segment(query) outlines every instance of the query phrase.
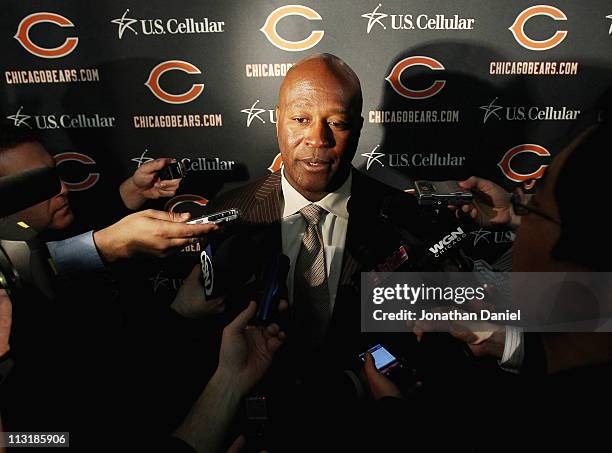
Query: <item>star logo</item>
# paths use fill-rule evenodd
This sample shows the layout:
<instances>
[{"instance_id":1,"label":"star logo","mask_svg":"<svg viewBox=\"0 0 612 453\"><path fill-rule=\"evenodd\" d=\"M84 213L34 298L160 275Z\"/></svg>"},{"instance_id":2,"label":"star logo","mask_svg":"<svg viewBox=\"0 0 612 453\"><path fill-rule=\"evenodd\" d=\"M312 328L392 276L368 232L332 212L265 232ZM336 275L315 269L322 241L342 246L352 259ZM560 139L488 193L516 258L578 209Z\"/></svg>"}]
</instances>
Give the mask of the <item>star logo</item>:
<instances>
[{"instance_id":1,"label":"star logo","mask_svg":"<svg viewBox=\"0 0 612 453\"><path fill-rule=\"evenodd\" d=\"M361 17L368 19L367 34L369 34L374 25L377 24L381 26L386 30L386 26L381 22L382 19L388 17L388 15L383 13L378 13L379 8L383 5L379 4L371 13L363 14L362 13Z\"/></svg>"},{"instance_id":2,"label":"star logo","mask_svg":"<svg viewBox=\"0 0 612 453\"><path fill-rule=\"evenodd\" d=\"M612 24L610 25L609 34L612 35ZM612 20L612 15L607 15L606 18Z\"/></svg>"},{"instance_id":3,"label":"star logo","mask_svg":"<svg viewBox=\"0 0 612 453\"><path fill-rule=\"evenodd\" d=\"M368 160L366 164L366 170L369 170L372 164L375 162L379 163L384 168L384 164L378 159L386 155L384 153L380 153L375 151L380 147L380 145L376 145L371 152L361 154L361 156L366 157Z\"/></svg>"},{"instance_id":4,"label":"star logo","mask_svg":"<svg viewBox=\"0 0 612 453\"><path fill-rule=\"evenodd\" d=\"M123 35L127 28L135 34L139 34L132 28L132 24L137 23L138 20L126 17L126 14L130 11L127 8L122 17L109 21L119 26L118 31L118 36L121 40Z\"/></svg>"},{"instance_id":5,"label":"star logo","mask_svg":"<svg viewBox=\"0 0 612 453\"><path fill-rule=\"evenodd\" d=\"M159 271L154 277L150 277L148 280L152 282L153 286L153 290L155 294L161 286L168 289L167 283L168 284L169 283L169 279L167 277L163 277L162 274L163 271Z\"/></svg>"},{"instance_id":6,"label":"star logo","mask_svg":"<svg viewBox=\"0 0 612 453\"><path fill-rule=\"evenodd\" d=\"M246 126L249 127L254 119L256 118L265 124L265 120L259 116L267 110L254 107L261 101L257 99L253 104L250 109L244 109L240 112L247 114Z\"/></svg>"},{"instance_id":7,"label":"star logo","mask_svg":"<svg viewBox=\"0 0 612 453\"><path fill-rule=\"evenodd\" d=\"M470 232L470 234L474 236L474 240L473 244L474 248L480 241L484 239L486 243L490 243L489 239L487 237L491 235L491 231L486 230L482 228L478 229L480 230Z\"/></svg>"},{"instance_id":8,"label":"star logo","mask_svg":"<svg viewBox=\"0 0 612 453\"><path fill-rule=\"evenodd\" d=\"M13 120L14 124L14 126L19 127L23 124L25 124L28 128L33 129L27 121L32 117L28 115L22 114L21 113L23 107L22 105L14 115L7 116L6 118L10 120Z\"/></svg>"},{"instance_id":9,"label":"star logo","mask_svg":"<svg viewBox=\"0 0 612 453\"><path fill-rule=\"evenodd\" d=\"M501 119L498 113L497 112L502 109L503 109L503 106L495 105L495 101L496 102L498 98L497 97L488 105L481 106L478 108L485 111L485 113L483 119L483 125L487 122L491 115L495 115L495 116L498 120Z\"/></svg>"},{"instance_id":10,"label":"star logo","mask_svg":"<svg viewBox=\"0 0 612 453\"><path fill-rule=\"evenodd\" d=\"M136 162L138 165L137 169L138 167L139 169L141 165L149 162L154 160L154 159L149 157L145 157L145 156L148 151L146 148L145 150L139 157L131 159L131 161Z\"/></svg>"}]
</instances>

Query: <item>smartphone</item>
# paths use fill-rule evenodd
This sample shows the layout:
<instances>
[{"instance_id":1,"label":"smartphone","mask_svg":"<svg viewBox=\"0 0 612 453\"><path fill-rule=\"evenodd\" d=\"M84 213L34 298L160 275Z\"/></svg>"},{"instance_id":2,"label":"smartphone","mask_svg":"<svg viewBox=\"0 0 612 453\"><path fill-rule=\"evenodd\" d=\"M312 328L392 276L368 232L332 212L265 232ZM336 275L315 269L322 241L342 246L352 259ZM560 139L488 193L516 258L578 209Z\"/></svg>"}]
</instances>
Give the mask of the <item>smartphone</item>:
<instances>
[{"instance_id":1,"label":"smartphone","mask_svg":"<svg viewBox=\"0 0 612 453\"><path fill-rule=\"evenodd\" d=\"M473 202L473 196L471 192L461 188L457 182L452 180L448 181L431 181L419 180L415 182L416 193L418 198L418 203L422 206L434 206L461 205Z\"/></svg>"},{"instance_id":2,"label":"smartphone","mask_svg":"<svg viewBox=\"0 0 612 453\"><path fill-rule=\"evenodd\" d=\"M212 214L208 214L191 220L186 222L188 224L217 224L229 222L239 219L240 215L240 211L236 209L227 209L229 210L220 211Z\"/></svg>"},{"instance_id":3,"label":"smartphone","mask_svg":"<svg viewBox=\"0 0 612 453\"><path fill-rule=\"evenodd\" d=\"M158 173L160 180L166 180L177 179L186 177L190 167L191 161L187 158L185 158L173 163L168 164L167 166L161 169Z\"/></svg>"},{"instance_id":4,"label":"smartphone","mask_svg":"<svg viewBox=\"0 0 612 453\"><path fill-rule=\"evenodd\" d=\"M366 351L371 353L375 363L376 369L382 373L380 374L387 374L393 369L397 367L401 367L401 362L381 344L378 344L370 348ZM362 362L365 362L366 353L365 352L358 355Z\"/></svg>"}]
</instances>

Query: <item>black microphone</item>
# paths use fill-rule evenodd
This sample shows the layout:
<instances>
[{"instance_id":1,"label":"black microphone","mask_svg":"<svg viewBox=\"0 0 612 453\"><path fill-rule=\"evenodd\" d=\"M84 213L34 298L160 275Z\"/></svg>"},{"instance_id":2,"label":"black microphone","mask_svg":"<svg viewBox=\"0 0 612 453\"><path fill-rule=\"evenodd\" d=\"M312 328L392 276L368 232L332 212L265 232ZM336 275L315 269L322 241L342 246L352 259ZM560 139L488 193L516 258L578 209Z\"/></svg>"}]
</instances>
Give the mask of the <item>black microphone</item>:
<instances>
[{"instance_id":1,"label":"black microphone","mask_svg":"<svg viewBox=\"0 0 612 453\"><path fill-rule=\"evenodd\" d=\"M386 198L383 202L380 212L380 218L395 231L402 241L410 250L410 270L425 271L437 271L441 270L454 271L462 271L471 270L472 265L461 249L461 242L469 233L472 229L464 224L459 224L450 211L444 210L437 212L420 208L413 196L401 194Z\"/></svg>"},{"instance_id":2,"label":"black microphone","mask_svg":"<svg viewBox=\"0 0 612 453\"><path fill-rule=\"evenodd\" d=\"M273 257L272 261L264 273L263 279L264 285L264 292L259 304L256 319L257 323L262 324L268 324L276 313L280 299L287 299L287 288L286 283L290 265L290 259L285 255L281 253Z\"/></svg>"},{"instance_id":3,"label":"black microphone","mask_svg":"<svg viewBox=\"0 0 612 453\"><path fill-rule=\"evenodd\" d=\"M200 254L200 260L202 272L200 278L205 290L206 298L214 298L232 292L255 278L256 274L260 271L267 255L265 237L261 235L236 234L223 241L215 251L209 243Z\"/></svg>"},{"instance_id":4,"label":"black microphone","mask_svg":"<svg viewBox=\"0 0 612 453\"><path fill-rule=\"evenodd\" d=\"M0 204L0 217L4 217L32 206L49 199L61 192L61 182L59 177L55 168L49 167L42 167L17 174L0 178L0 196L2 201Z\"/></svg>"}]
</instances>

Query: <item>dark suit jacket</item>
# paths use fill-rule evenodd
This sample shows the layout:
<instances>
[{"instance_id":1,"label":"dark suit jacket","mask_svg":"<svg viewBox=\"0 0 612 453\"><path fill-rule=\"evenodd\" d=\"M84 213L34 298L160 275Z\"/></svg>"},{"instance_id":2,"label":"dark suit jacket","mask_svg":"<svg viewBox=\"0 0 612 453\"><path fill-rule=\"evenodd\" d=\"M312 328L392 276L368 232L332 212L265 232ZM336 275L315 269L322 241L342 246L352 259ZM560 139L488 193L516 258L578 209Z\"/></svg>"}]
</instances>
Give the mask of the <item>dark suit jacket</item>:
<instances>
[{"instance_id":1,"label":"dark suit jacket","mask_svg":"<svg viewBox=\"0 0 612 453\"><path fill-rule=\"evenodd\" d=\"M360 290L360 272L372 269L380 257L389 256L401 245L397 236L380 218L380 210L385 200L394 197L405 198L407 212L414 212L415 226L418 213L417 201L413 197L353 170L353 177L349 207L349 219L341 272L325 352L333 356L336 364L347 368L360 352L364 351L374 340L371 335L361 335L360 320L361 311ZM250 184L228 192L213 200L206 208L211 212L237 207L242 213L242 230L261 230L268 234L270 247L276 252L281 252L282 247L281 234L281 223L283 200L280 171ZM213 244L213 254L216 246L226 238L222 238ZM227 235L233 234L235 230L230 230Z\"/></svg>"}]
</instances>

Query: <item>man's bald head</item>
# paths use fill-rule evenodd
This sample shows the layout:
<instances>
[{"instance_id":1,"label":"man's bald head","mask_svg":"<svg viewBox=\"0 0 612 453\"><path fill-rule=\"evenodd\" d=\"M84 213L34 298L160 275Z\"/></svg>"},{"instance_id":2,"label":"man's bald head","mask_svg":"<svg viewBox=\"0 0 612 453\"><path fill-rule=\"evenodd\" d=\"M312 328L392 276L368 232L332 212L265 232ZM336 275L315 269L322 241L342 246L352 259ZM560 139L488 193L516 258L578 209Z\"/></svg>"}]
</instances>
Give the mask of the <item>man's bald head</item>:
<instances>
[{"instance_id":1,"label":"man's bald head","mask_svg":"<svg viewBox=\"0 0 612 453\"><path fill-rule=\"evenodd\" d=\"M296 63L288 70L279 90L279 104L282 102L287 90L296 84L303 83L304 80L313 79L319 80L328 77L340 83L351 95L351 108L361 116L363 101L360 80L356 74L349 65L340 58L334 55L327 53L322 53L309 56L304 58Z\"/></svg>"},{"instance_id":2,"label":"man's bald head","mask_svg":"<svg viewBox=\"0 0 612 453\"><path fill-rule=\"evenodd\" d=\"M276 127L279 146L283 160L284 175L289 183L308 200L317 201L338 188L350 174L351 162L356 151L363 122L361 111L363 102L359 79L350 67L339 58L329 54L320 54L303 59L293 66L287 74L280 88Z\"/></svg>"}]
</instances>

